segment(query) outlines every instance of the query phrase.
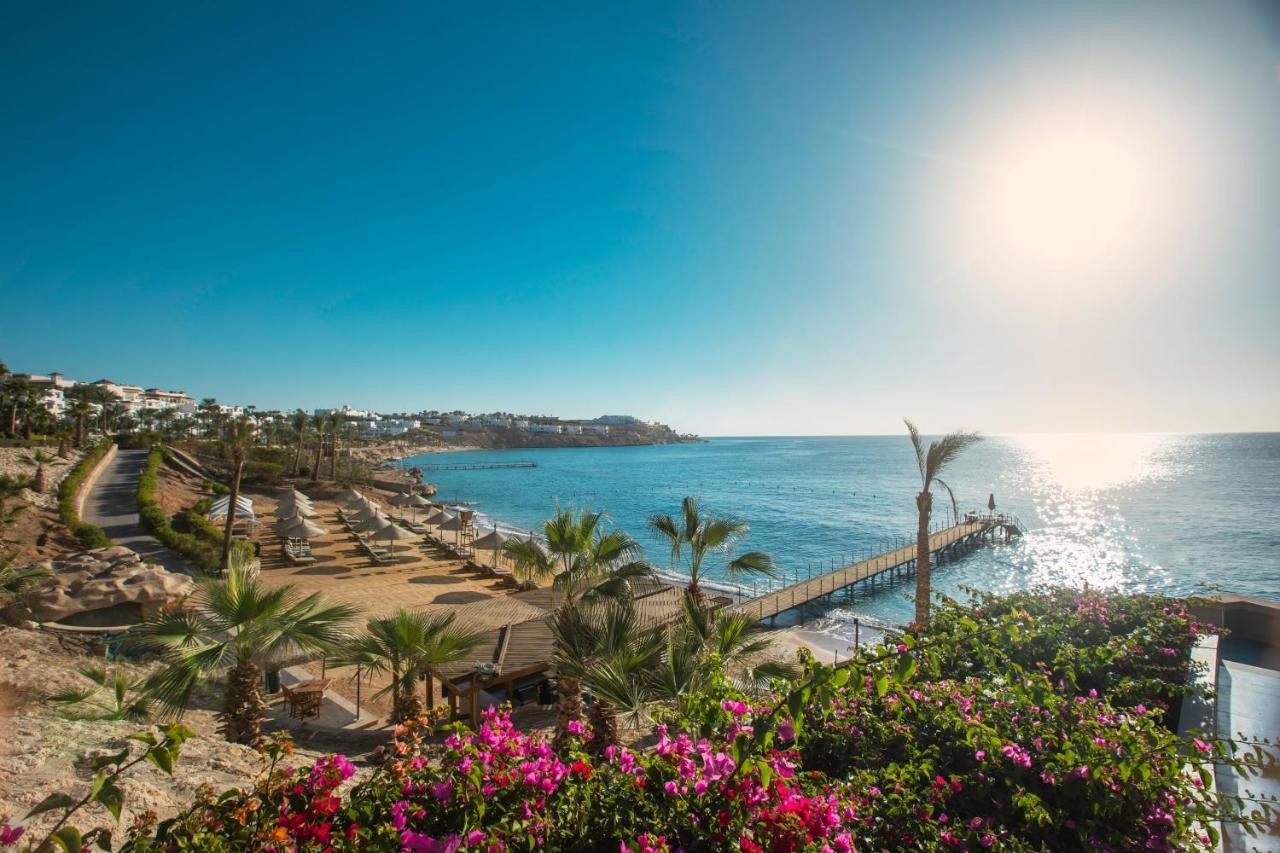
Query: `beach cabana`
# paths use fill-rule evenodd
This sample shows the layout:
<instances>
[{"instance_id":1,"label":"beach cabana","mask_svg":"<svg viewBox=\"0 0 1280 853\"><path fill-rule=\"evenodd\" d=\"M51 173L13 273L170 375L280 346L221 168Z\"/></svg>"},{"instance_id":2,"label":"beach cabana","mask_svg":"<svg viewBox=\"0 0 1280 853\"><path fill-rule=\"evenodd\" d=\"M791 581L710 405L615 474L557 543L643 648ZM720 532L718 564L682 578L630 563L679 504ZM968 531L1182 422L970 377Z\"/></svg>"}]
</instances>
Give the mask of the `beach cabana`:
<instances>
[{"instance_id":1,"label":"beach cabana","mask_svg":"<svg viewBox=\"0 0 1280 853\"><path fill-rule=\"evenodd\" d=\"M256 525L256 513L254 512L252 500L242 494L237 497L234 515L235 522L247 522L248 530L251 535ZM212 522L218 519L223 519L227 518L230 501L229 496L222 496L212 503L206 517Z\"/></svg>"}]
</instances>

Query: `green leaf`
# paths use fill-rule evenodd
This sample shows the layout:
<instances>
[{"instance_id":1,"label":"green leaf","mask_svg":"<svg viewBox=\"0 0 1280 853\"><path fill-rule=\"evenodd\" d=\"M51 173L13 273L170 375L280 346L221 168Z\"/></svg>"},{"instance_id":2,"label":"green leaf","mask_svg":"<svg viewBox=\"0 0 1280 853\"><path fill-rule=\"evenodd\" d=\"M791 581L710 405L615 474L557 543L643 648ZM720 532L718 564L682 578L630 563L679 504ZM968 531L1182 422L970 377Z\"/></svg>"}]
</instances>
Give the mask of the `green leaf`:
<instances>
[{"instance_id":1,"label":"green leaf","mask_svg":"<svg viewBox=\"0 0 1280 853\"><path fill-rule=\"evenodd\" d=\"M831 682L832 686L838 688L843 686L849 681L850 675L849 669L847 667L836 670L832 677Z\"/></svg>"},{"instance_id":2,"label":"green leaf","mask_svg":"<svg viewBox=\"0 0 1280 853\"><path fill-rule=\"evenodd\" d=\"M80 831L76 828L71 826L67 826L59 830L50 837L59 844L65 853L80 853L83 846L83 842Z\"/></svg>"},{"instance_id":3,"label":"green leaf","mask_svg":"<svg viewBox=\"0 0 1280 853\"><path fill-rule=\"evenodd\" d=\"M882 674L875 678L873 684L877 698L882 697L887 693L889 684L887 676Z\"/></svg>"},{"instance_id":4,"label":"green leaf","mask_svg":"<svg viewBox=\"0 0 1280 853\"><path fill-rule=\"evenodd\" d=\"M153 746L157 744L157 740L154 734L148 731L142 731L128 736L129 739L142 742L148 745Z\"/></svg>"},{"instance_id":5,"label":"green leaf","mask_svg":"<svg viewBox=\"0 0 1280 853\"><path fill-rule=\"evenodd\" d=\"M62 808L68 808L75 805L75 800L63 793L55 793L48 796L38 804L27 814L27 818L55 809Z\"/></svg>"},{"instance_id":6,"label":"green leaf","mask_svg":"<svg viewBox=\"0 0 1280 853\"><path fill-rule=\"evenodd\" d=\"M163 746L157 746L147 751L147 759L166 774L172 775L173 767L173 757L169 749Z\"/></svg>"},{"instance_id":7,"label":"green leaf","mask_svg":"<svg viewBox=\"0 0 1280 853\"><path fill-rule=\"evenodd\" d=\"M900 683L904 683L915 673L917 666L916 661L909 655L904 654L900 657L896 668L895 679Z\"/></svg>"},{"instance_id":8,"label":"green leaf","mask_svg":"<svg viewBox=\"0 0 1280 853\"><path fill-rule=\"evenodd\" d=\"M95 800L106 808L118 822L120 818L123 802L123 792L113 783L109 783L95 795Z\"/></svg>"}]
</instances>

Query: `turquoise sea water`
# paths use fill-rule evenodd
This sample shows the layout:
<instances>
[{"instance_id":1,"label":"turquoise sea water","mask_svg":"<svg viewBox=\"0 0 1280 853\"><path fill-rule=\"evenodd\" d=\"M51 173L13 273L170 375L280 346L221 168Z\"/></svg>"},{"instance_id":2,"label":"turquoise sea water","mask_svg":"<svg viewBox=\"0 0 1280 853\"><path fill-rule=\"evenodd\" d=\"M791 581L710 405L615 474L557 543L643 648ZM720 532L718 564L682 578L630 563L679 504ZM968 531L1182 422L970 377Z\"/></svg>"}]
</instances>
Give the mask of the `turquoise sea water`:
<instances>
[{"instance_id":1,"label":"turquoise sea water","mask_svg":"<svg viewBox=\"0 0 1280 853\"><path fill-rule=\"evenodd\" d=\"M964 455L947 475L962 512L983 507L994 492L998 510L1020 516L1027 534L1009 543L980 548L936 571L935 588L956 595L963 585L996 591L1049 583L1185 593L1217 589L1280 599L1280 434L1163 435L1131 434L991 436ZM645 519L654 511L675 512L685 494L697 495L710 510L749 521L752 530L744 546L768 552L790 577L882 548L914 533L918 473L906 436L876 437L721 438L703 444L644 447L479 451L429 455L402 460L401 465L528 460L537 468L427 472L442 499L472 502L492 518L522 528L535 528L559 503L606 511L611 524L627 529L641 541L651 562L666 568L669 555L645 529ZM910 581L855 596L810 616L815 627L845 637L854 617L868 624L896 624L911 618ZM951 513L948 499L935 499L935 521Z\"/></svg>"}]
</instances>

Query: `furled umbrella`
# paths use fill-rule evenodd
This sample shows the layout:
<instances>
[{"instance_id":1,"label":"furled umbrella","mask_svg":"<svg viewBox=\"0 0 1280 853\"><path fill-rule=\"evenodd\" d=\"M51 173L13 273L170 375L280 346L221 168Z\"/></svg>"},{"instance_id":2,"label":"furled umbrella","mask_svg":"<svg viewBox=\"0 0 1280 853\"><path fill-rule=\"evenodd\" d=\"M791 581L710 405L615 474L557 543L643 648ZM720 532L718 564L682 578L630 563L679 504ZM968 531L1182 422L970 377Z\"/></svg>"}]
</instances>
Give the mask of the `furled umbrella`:
<instances>
[{"instance_id":1,"label":"furled umbrella","mask_svg":"<svg viewBox=\"0 0 1280 853\"><path fill-rule=\"evenodd\" d=\"M989 511L994 514L996 506L994 497L994 493L990 493L988 502L987 506Z\"/></svg>"},{"instance_id":2,"label":"furled umbrella","mask_svg":"<svg viewBox=\"0 0 1280 853\"><path fill-rule=\"evenodd\" d=\"M497 569L498 561L498 553L503 544L515 537L495 529L475 540L472 544L475 549L493 549L493 567Z\"/></svg>"},{"instance_id":3,"label":"furled umbrella","mask_svg":"<svg viewBox=\"0 0 1280 853\"><path fill-rule=\"evenodd\" d=\"M390 555L394 560L395 552L395 542L417 539L417 535L395 524L389 524L373 534L370 539L374 541L386 541L390 543Z\"/></svg>"}]
</instances>

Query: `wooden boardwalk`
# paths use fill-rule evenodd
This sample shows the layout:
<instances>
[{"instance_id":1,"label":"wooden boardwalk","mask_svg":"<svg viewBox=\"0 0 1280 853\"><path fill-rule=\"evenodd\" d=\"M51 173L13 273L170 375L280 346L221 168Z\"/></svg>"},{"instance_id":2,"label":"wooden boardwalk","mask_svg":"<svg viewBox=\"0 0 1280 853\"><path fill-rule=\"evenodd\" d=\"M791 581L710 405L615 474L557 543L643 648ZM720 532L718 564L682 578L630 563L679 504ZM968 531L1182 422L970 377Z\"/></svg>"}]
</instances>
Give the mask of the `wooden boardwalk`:
<instances>
[{"instance_id":1,"label":"wooden boardwalk","mask_svg":"<svg viewBox=\"0 0 1280 853\"><path fill-rule=\"evenodd\" d=\"M537 468L536 462L528 461L513 461L511 462L458 463L420 464L414 466L424 471L446 471L481 470L520 468Z\"/></svg>"},{"instance_id":2,"label":"wooden boardwalk","mask_svg":"<svg viewBox=\"0 0 1280 853\"><path fill-rule=\"evenodd\" d=\"M817 600L857 583L884 575L913 570L917 546L913 543L827 572L737 604L735 608L762 620ZM982 536L1001 529L1007 534L1019 532L1016 520L1001 516L969 517L963 522L930 535L930 553L935 554L950 548L967 544Z\"/></svg>"}]
</instances>

